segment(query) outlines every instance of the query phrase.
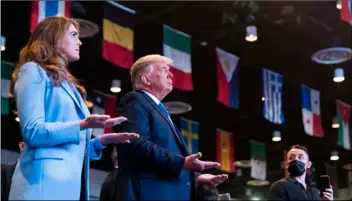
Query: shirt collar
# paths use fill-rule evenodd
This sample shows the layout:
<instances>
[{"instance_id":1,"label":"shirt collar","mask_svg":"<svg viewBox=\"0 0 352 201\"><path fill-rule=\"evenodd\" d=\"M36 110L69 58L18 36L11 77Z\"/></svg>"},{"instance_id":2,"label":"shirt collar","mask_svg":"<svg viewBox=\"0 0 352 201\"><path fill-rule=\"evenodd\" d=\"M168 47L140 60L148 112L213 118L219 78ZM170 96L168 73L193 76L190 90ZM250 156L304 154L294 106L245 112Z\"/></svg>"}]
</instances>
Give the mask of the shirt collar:
<instances>
[{"instance_id":1,"label":"shirt collar","mask_svg":"<svg viewBox=\"0 0 352 201\"><path fill-rule=\"evenodd\" d=\"M160 102L154 95L144 90L140 90L143 92L147 95L158 105Z\"/></svg>"}]
</instances>

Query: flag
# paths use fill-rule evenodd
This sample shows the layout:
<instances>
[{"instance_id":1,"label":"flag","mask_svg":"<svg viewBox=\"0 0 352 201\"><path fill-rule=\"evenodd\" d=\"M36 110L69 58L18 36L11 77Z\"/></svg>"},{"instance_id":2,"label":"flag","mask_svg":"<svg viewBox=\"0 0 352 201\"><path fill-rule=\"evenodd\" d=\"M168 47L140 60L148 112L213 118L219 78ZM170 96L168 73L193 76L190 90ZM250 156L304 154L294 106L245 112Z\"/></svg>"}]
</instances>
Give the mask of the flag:
<instances>
[{"instance_id":1,"label":"flag","mask_svg":"<svg viewBox=\"0 0 352 201\"><path fill-rule=\"evenodd\" d=\"M229 172L233 172L235 171L234 162L234 143L233 134L230 132L225 131L220 129L217 129L217 160L221 165L221 170L224 171Z\"/></svg>"},{"instance_id":2,"label":"flag","mask_svg":"<svg viewBox=\"0 0 352 201\"><path fill-rule=\"evenodd\" d=\"M283 115L282 106L282 94L283 76L280 74L274 72L264 68L262 70L263 86L264 108L263 112L264 114L265 119L266 119L276 124L283 124L285 120Z\"/></svg>"},{"instance_id":3,"label":"flag","mask_svg":"<svg viewBox=\"0 0 352 201\"><path fill-rule=\"evenodd\" d=\"M319 137L323 137L324 135L324 131L323 131L321 118L320 111L320 92L314 89L308 87L304 85L301 86L302 92L302 112L304 129L306 133L312 136Z\"/></svg>"},{"instance_id":4,"label":"flag","mask_svg":"<svg viewBox=\"0 0 352 201\"><path fill-rule=\"evenodd\" d=\"M338 196L338 187L337 170L335 165L331 165L327 162L325 162L326 174L329 175L330 181L330 185L332 186L333 190L334 198L337 198Z\"/></svg>"},{"instance_id":5,"label":"flag","mask_svg":"<svg viewBox=\"0 0 352 201\"><path fill-rule=\"evenodd\" d=\"M189 120L185 118L181 117L181 133L183 137L186 142L189 152L193 154L196 153L198 153L199 149L199 124L198 122Z\"/></svg>"},{"instance_id":6,"label":"flag","mask_svg":"<svg viewBox=\"0 0 352 201\"><path fill-rule=\"evenodd\" d=\"M343 21L347 22L347 23L352 25L352 1L350 0L341 0L341 7L342 5L340 12L340 17Z\"/></svg>"},{"instance_id":7,"label":"flag","mask_svg":"<svg viewBox=\"0 0 352 201\"><path fill-rule=\"evenodd\" d=\"M218 96L217 98L219 102L229 107L234 108L238 108L239 106L238 77L238 69L237 65L240 58L219 48L216 48L217 58L218 85Z\"/></svg>"},{"instance_id":8,"label":"flag","mask_svg":"<svg viewBox=\"0 0 352 201\"><path fill-rule=\"evenodd\" d=\"M191 37L187 34L174 29L168 26L164 25L163 28L163 55L175 61L171 65L170 71L173 75L173 86L176 88L187 91L192 91L193 89L192 75L191 56Z\"/></svg>"},{"instance_id":9,"label":"flag","mask_svg":"<svg viewBox=\"0 0 352 201\"><path fill-rule=\"evenodd\" d=\"M4 115L8 115L10 112L10 106L9 95L11 83L11 74L13 69L12 68L13 64L5 61L1 61L1 114Z\"/></svg>"},{"instance_id":10,"label":"flag","mask_svg":"<svg viewBox=\"0 0 352 201\"><path fill-rule=\"evenodd\" d=\"M30 32L33 32L38 23L47 17L56 16L64 16L70 18L70 12L71 2L69 1L52 0L48 1L38 0L33 0L32 3L31 21L30 24Z\"/></svg>"},{"instance_id":11,"label":"flag","mask_svg":"<svg viewBox=\"0 0 352 201\"><path fill-rule=\"evenodd\" d=\"M134 18L135 11L125 7L115 2L111 1L105 1L104 4L103 34L103 43L102 54L103 58L113 64L123 68L130 69L133 63L134 37L134 29L135 25Z\"/></svg>"},{"instance_id":12,"label":"flag","mask_svg":"<svg viewBox=\"0 0 352 201\"><path fill-rule=\"evenodd\" d=\"M251 177L256 179L265 180L266 178L266 155L265 144L263 143L257 142L253 140L250 140L250 146L251 166Z\"/></svg>"},{"instance_id":13,"label":"flag","mask_svg":"<svg viewBox=\"0 0 352 201\"><path fill-rule=\"evenodd\" d=\"M102 92L94 90L93 98L93 102L94 104L92 108L92 114L99 114L104 115L102 114L110 115L110 117L115 117L117 100L116 96L112 95L106 94ZM94 128L92 134L96 137L101 135L105 133L111 133L113 132L112 128Z\"/></svg>"},{"instance_id":14,"label":"flag","mask_svg":"<svg viewBox=\"0 0 352 201\"><path fill-rule=\"evenodd\" d=\"M339 123L338 134L338 145L346 149L351 149L351 127L350 122L351 110L351 106L339 100L336 101L337 107L337 119Z\"/></svg>"}]
</instances>

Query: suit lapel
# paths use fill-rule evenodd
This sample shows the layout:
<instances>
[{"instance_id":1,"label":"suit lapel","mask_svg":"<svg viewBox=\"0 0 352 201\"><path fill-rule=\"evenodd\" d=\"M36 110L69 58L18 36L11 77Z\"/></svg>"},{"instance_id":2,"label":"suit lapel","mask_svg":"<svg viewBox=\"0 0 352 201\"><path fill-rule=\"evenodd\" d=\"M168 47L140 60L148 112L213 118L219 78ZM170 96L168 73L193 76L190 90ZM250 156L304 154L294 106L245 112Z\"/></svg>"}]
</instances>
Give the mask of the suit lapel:
<instances>
[{"instance_id":1,"label":"suit lapel","mask_svg":"<svg viewBox=\"0 0 352 201\"><path fill-rule=\"evenodd\" d=\"M171 128L172 128L173 132L176 137L178 141L182 146L184 152L189 156L188 151L178 131L175 127L174 125L169 119L160 109L157 105L154 100L153 100L147 95L141 91L137 91L137 92L142 94L142 98L143 96L164 118L168 123Z\"/></svg>"},{"instance_id":2,"label":"suit lapel","mask_svg":"<svg viewBox=\"0 0 352 201\"><path fill-rule=\"evenodd\" d=\"M76 105L80 110L80 111L84 113L84 112L81 106L74 93L74 89L72 89L69 85L67 81L63 81L61 85L61 86L69 95L73 100Z\"/></svg>"}]
</instances>

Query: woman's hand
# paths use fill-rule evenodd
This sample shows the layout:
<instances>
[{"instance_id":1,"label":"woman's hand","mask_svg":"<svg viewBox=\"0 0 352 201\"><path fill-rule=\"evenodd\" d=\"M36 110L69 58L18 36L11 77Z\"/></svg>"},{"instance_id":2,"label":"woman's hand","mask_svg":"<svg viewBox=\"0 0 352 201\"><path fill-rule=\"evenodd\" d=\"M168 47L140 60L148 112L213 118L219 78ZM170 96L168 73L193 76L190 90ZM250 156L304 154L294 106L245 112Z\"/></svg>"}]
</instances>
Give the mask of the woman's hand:
<instances>
[{"instance_id":1,"label":"woman's hand","mask_svg":"<svg viewBox=\"0 0 352 201\"><path fill-rule=\"evenodd\" d=\"M93 115L89 115L85 120L81 120L80 122L80 126L81 130L83 130L89 128L109 128L119 124L128 119L125 117L121 117L111 118L109 117L111 116L107 115L91 114Z\"/></svg>"}]
</instances>

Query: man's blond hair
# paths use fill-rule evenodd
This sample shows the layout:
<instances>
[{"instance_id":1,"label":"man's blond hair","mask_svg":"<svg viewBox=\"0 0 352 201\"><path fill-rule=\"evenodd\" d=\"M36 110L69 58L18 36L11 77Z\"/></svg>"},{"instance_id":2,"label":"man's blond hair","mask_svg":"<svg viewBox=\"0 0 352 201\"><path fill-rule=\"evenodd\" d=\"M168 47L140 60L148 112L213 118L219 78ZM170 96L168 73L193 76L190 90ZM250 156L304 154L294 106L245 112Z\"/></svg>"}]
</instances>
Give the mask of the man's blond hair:
<instances>
[{"instance_id":1,"label":"man's blond hair","mask_svg":"<svg viewBox=\"0 0 352 201\"><path fill-rule=\"evenodd\" d=\"M138 59L132 66L130 70L130 72L132 84L133 89L137 89L137 86L140 82L140 76L148 70L150 73L153 67L152 64L158 62L163 62L169 65L170 64L174 61L173 60L169 58L157 54L153 54L151 55L147 55Z\"/></svg>"}]
</instances>

